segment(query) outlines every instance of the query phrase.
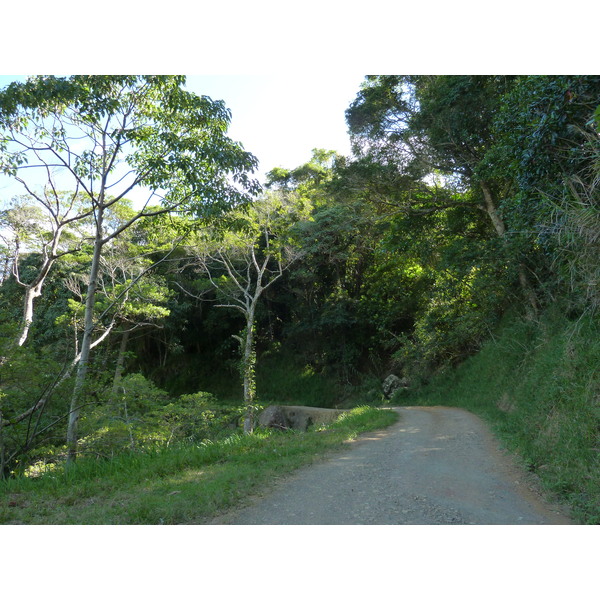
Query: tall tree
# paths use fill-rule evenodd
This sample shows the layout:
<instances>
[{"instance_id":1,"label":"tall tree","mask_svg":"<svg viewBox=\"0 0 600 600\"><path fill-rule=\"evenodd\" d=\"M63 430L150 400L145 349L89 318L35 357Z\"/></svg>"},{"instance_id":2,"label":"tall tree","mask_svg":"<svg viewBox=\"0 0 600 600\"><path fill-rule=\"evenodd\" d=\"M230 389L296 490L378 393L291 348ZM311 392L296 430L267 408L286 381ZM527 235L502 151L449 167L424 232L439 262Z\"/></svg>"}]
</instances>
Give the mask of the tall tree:
<instances>
[{"instance_id":1,"label":"tall tree","mask_svg":"<svg viewBox=\"0 0 600 600\"><path fill-rule=\"evenodd\" d=\"M501 186L500 209L513 245L528 262L542 285L537 286L551 298L564 293L572 281L579 279L579 273L560 273L566 265L575 266L568 257L576 255L587 246L584 238L567 251L564 243L575 232L570 228L584 215L590 216L593 223L597 204L594 191L597 176L598 134L594 126L594 115L600 100L600 76L569 75L565 76L522 76L504 97L493 123L494 142L478 167L478 175ZM582 281L588 292L592 289Z\"/></svg>"},{"instance_id":2,"label":"tall tree","mask_svg":"<svg viewBox=\"0 0 600 600\"><path fill-rule=\"evenodd\" d=\"M72 399L67 438L70 460L76 456L80 396L86 379L95 325L95 299L101 258L104 248L138 220L177 210L192 210L203 216L213 216L231 205L246 200L246 194L255 192L258 186L247 173L256 167L256 159L226 135L231 114L222 103L184 90L185 78L180 76L75 76L67 78L39 76L22 83L13 83L0 93L0 169L32 189L37 174L53 172L61 189L72 189L84 198L93 218L91 237L93 249L85 302L84 331ZM144 194L135 213L129 220L111 229L106 217L111 208L135 190Z\"/></svg>"},{"instance_id":3,"label":"tall tree","mask_svg":"<svg viewBox=\"0 0 600 600\"><path fill-rule=\"evenodd\" d=\"M191 251L197 257L191 261L205 273L211 286L217 291L218 307L235 309L243 315L245 326L240 335L234 336L240 344L244 402L246 409L244 424L245 433L252 433L255 404L255 332L257 307L266 290L275 283L299 256L291 238L291 230L294 224L306 214L307 205L294 194L271 192L255 202L247 211L235 211L228 215L229 229L217 231L205 230Z\"/></svg>"},{"instance_id":4,"label":"tall tree","mask_svg":"<svg viewBox=\"0 0 600 600\"><path fill-rule=\"evenodd\" d=\"M505 190L505 181L492 178L479 167L495 144L494 117L501 109L504 96L515 86L515 77L492 76L396 76L368 77L364 87L346 113L349 125L354 138L354 149L360 155L398 166L401 172L415 179L431 178L436 172L445 177L445 187L454 182L458 189L471 190L471 198L478 198L472 206L485 212L496 235L508 243L506 223L499 208ZM538 311L538 302L521 256L513 256L520 285L529 307L529 315L533 316ZM434 210L440 206L435 194L431 197L430 206Z\"/></svg>"}]
</instances>

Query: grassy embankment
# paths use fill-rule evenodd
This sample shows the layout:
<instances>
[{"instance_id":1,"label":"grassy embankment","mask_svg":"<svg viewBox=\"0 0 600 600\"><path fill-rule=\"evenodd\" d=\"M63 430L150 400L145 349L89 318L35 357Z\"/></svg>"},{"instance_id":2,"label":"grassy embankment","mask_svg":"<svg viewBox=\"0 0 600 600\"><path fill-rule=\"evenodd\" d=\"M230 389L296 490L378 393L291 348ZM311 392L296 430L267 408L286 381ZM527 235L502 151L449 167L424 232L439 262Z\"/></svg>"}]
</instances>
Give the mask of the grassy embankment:
<instances>
[{"instance_id":1,"label":"grassy embankment","mask_svg":"<svg viewBox=\"0 0 600 600\"><path fill-rule=\"evenodd\" d=\"M235 434L224 440L176 448L167 448L154 453L128 453L107 461L81 460L66 472L62 469L36 478L22 478L0 482L0 523L53 524L190 524L203 523L221 511L232 507L271 480L340 447L345 442L356 438L360 433L390 425L398 417L394 412L363 406L354 409L326 428L304 433L293 432L259 431L250 436Z\"/></svg>"},{"instance_id":2,"label":"grassy embankment","mask_svg":"<svg viewBox=\"0 0 600 600\"><path fill-rule=\"evenodd\" d=\"M394 399L396 403L411 404L460 406L486 418L507 448L520 456L526 468L538 475L542 485L552 498L571 506L574 518L585 524L600 524L600 332L597 322L589 318L570 321L561 315L548 313L536 324L508 318L504 321L494 338L488 341L480 351L457 368L439 376L429 385L421 389L398 395Z\"/></svg>"}]
</instances>

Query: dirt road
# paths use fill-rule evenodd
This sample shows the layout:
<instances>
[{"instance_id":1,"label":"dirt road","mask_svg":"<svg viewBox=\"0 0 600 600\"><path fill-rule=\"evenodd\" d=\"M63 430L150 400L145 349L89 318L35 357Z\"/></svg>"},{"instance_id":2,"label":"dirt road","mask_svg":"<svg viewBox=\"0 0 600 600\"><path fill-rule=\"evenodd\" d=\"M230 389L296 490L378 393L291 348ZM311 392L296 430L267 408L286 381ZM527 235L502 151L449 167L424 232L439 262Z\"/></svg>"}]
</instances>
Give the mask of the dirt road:
<instances>
[{"instance_id":1,"label":"dirt road","mask_svg":"<svg viewBox=\"0 0 600 600\"><path fill-rule=\"evenodd\" d=\"M546 505L532 488L529 474L518 467L512 458L503 453L484 422L466 410L444 407L405 407L396 409L400 415L399 422L385 430L363 436L341 453L320 463L299 470L281 482L264 497L254 501L250 506L216 519L212 524L381 524L571 524L570 520L558 508Z\"/></svg>"}]
</instances>

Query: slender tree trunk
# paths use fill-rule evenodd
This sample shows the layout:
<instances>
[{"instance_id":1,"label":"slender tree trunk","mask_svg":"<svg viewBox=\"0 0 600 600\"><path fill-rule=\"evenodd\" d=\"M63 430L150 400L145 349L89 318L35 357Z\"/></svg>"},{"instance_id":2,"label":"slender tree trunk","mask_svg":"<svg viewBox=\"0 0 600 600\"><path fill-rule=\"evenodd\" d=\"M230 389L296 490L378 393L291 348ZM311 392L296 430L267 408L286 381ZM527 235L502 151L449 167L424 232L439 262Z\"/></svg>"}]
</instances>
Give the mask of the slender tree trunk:
<instances>
[{"instance_id":1,"label":"slender tree trunk","mask_svg":"<svg viewBox=\"0 0 600 600\"><path fill-rule=\"evenodd\" d=\"M535 318L538 312L539 308L537 297L527 275L524 265L519 262L518 269L518 275L520 286L527 301L526 310L527 319L531 320ZM486 210L499 237L504 237L506 233L506 229L505 225L497 211L492 192L487 182L483 181L480 184L483 192Z\"/></svg>"},{"instance_id":2,"label":"slender tree trunk","mask_svg":"<svg viewBox=\"0 0 600 600\"><path fill-rule=\"evenodd\" d=\"M121 342L119 348L119 353L117 358L114 376L112 389L113 391L113 395L116 395L117 389L120 384L124 367L125 354L130 333L129 329L122 332Z\"/></svg>"},{"instance_id":3,"label":"slender tree trunk","mask_svg":"<svg viewBox=\"0 0 600 600\"><path fill-rule=\"evenodd\" d=\"M486 210L487 213L499 237L503 237L505 235L506 229L504 224L501 218L498 214L490 187L484 180L480 184L483 192Z\"/></svg>"},{"instance_id":4,"label":"slender tree trunk","mask_svg":"<svg viewBox=\"0 0 600 600\"><path fill-rule=\"evenodd\" d=\"M535 319L539 311L539 306L537 297L531 284L524 265L521 262L518 267L518 274L521 287L527 301L526 309L527 319L531 320Z\"/></svg>"},{"instance_id":5,"label":"slender tree trunk","mask_svg":"<svg viewBox=\"0 0 600 600\"><path fill-rule=\"evenodd\" d=\"M253 304L247 316L247 324L243 346L242 368L243 372L243 380L244 400L246 411L244 422L244 433L249 434L253 432L254 420L255 380L255 363L253 331L254 329L254 317L255 307Z\"/></svg>"},{"instance_id":6,"label":"slender tree trunk","mask_svg":"<svg viewBox=\"0 0 600 600\"><path fill-rule=\"evenodd\" d=\"M56 253L63 230L61 225L54 232L50 250L44 248L44 258L43 263L35 280L30 284L25 286L24 310L23 315L23 327L18 342L18 346L23 346L28 337L33 320L35 299L41 296L43 285L56 259Z\"/></svg>"},{"instance_id":7,"label":"slender tree trunk","mask_svg":"<svg viewBox=\"0 0 600 600\"><path fill-rule=\"evenodd\" d=\"M23 327L18 342L18 346L23 346L28 337L29 331L33 322L34 304L34 300L40 296L43 281L33 287L27 287L25 292L23 320Z\"/></svg>"},{"instance_id":8,"label":"slender tree trunk","mask_svg":"<svg viewBox=\"0 0 600 600\"><path fill-rule=\"evenodd\" d=\"M6 281L9 276L11 272L10 265L10 258L8 254L7 254L4 260L4 264L1 270L0 271L0 285L1 285Z\"/></svg>"},{"instance_id":9,"label":"slender tree trunk","mask_svg":"<svg viewBox=\"0 0 600 600\"><path fill-rule=\"evenodd\" d=\"M116 403L118 399L118 390L122 379L122 375L124 366L125 354L130 333L130 330L123 331L119 349L119 353L117 358L115 372L113 380L112 393L113 399ZM135 441L131 424L128 414L127 402L123 396L123 404L126 426L127 426L130 439L130 449L135 451Z\"/></svg>"},{"instance_id":10,"label":"slender tree trunk","mask_svg":"<svg viewBox=\"0 0 600 600\"><path fill-rule=\"evenodd\" d=\"M81 394L87 373L94 328L94 307L98 276L103 243L102 235L103 229L103 208L100 204L97 215L96 228L96 233L84 313L84 327L79 361L76 374L74 388L71 400L68 426L67 431L67 445L68 451L67 462L71 463L75 460L77 452L77 431L79 416L79 407Z\"/></svg>"},{"instance_id":11,"label":"slender tree trunk","mask_svg":"<svg viewBox=\"0 0 600 600\"><path fill-rule=\"evenodd\" d=\"M5 471L6 465L5 456L4 433L4 426L3 415L0 407L0 479L5 479Z\"/></svg>"}]
</instances>

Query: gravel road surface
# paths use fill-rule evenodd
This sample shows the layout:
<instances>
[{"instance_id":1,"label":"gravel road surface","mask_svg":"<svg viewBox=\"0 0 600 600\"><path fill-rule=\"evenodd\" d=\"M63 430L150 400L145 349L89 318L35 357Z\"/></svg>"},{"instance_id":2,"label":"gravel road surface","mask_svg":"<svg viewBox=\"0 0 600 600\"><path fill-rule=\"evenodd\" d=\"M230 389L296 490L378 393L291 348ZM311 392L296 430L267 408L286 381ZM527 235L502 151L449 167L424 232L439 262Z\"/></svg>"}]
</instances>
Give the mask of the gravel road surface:
<instances>
[{"instance_id":1,"label":"gravel road surface","mask_svg":"<svg viewBox=\"0 0 600 600\"><path fill-rule=\"evenodd\" d=\"M400 413L400 422L384 430L364 435L341 452L323 461L301 469L281 481L262 498L257 498L248 506L215 519L212 524L242 524L303 525L354 524L380 525L403 524L572 524L564 511L544 503L533 486L530 474L518 467L513 458L502 452L486 424L473 414L461 409L442 407L404 407L394 409Z\"/></svg>"}]
</instances>

